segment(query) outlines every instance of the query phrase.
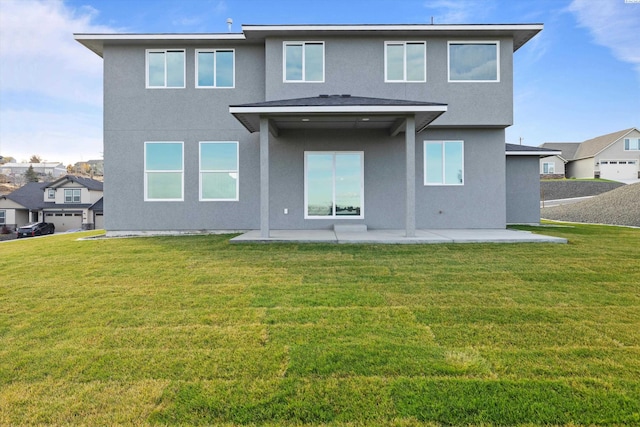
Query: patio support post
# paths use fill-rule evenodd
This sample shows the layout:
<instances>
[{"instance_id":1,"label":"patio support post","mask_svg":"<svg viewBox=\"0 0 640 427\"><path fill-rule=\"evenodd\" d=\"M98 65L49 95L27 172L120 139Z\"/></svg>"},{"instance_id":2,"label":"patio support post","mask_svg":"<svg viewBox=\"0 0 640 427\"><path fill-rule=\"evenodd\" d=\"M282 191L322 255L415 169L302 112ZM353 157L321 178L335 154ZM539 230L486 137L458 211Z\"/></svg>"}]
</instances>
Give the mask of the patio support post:
<instances>
[{"instance_id":1,"label":"patio support post","mask_svg":"<svg viewBox=\"0 0 640 427\"><path fill-rule=\"evenodd\" d=\"M415 116L409 116L406 120L405 142L406 148L406 215L405 219L406 233L406 237L416 237L415 210L416 203L415 198L415 184L416 180L415 163Z\"/></svg>"},{"instance_id":2,"label":"patio support post","mask_svg":"<svg viewBox=\"0 0 640 427\"><path fill-rule=\"evenodd\" d=\"M269 221L269 118L260 115L260 232L261 238L270 238Z\"/></svg>"}]
</instances>

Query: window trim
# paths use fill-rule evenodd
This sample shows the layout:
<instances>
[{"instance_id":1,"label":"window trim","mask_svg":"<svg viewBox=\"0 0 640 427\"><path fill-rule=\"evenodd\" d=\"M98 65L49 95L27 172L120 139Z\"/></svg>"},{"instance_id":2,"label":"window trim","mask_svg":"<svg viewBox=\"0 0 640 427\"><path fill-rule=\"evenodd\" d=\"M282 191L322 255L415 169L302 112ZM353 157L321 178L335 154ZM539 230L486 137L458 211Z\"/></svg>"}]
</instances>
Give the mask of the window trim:
<instances>
[{"instance_id":1,"label":"window trim","mask_svg":"<svg viewBox=\"0 0 640 427\"><path fill-rule=\"evenodd\" d=\"M460 139L458 140L423 140L423 178L424 186L465 186L465 159L464 140ZM444 148L446 143L462 143L462 150L461 154L462 160L461 178L462 182L450 184L445 182L446 169L445 168L445 152ZM442 148L442 182L438 183L431 183L427 182L427 144L440 143Z\"/></svg>"},{"instance_id":2,"label":"window trim","mask_svg":"<svg viewBox=\"0 0 640 427\"><path fill-rule=\"evenodd\" d=\"M48 194L47 198L50 199L55 199L55 195L56 191L54 188L49 188L48 190Z\"/></svg>"},{"instance_id":3,"label":"window trim","mask_svg":"<svg viewBox=\"0 0 640 427\"><path fill-rule=\"evenodd\" d=\"M500 41L498 40L449 40L447 43L447 75L448 83L499 83L501 80L501 74L500 70L501 68L500 51L501 53L500 45ZM496 47L496 65L497 71L495 80L451 80L451 58L450 49L451 45L462 45L464 44L481 44L479 45L494 44Z\"/></svg>"},{"instance_id":4,"label":"window trim","mask_svg":"<svg viewBox=\"0 0 640 427\"><path fill-rule=\"evenodd\" d=\"M208 49L204 48L202 49L195 49L195 55L194 59L195 63L195 87L198 89L235 89L235 73L236 67L235 52L235 48L214 48ZM232 86L218 86L216 76L217 64L217 60L216 56L217 52L231 52L233 57L232 70ZM198 80L199 72L199 53L214 53L214 86L203 86L199 85L199 78Z\"/></svg>"},{"instance_id":5,"label":"window trim","mask_svg":"<svg viewBox=\"0 0 640 427\"><path fill-rule=\"evenodd\" d=\"M144 141L144 148L143 159L144 167L143 171L144 175L144 202L180 202L184 201L184 141ZM180 171L166 170L147 170L147 144L181 144L181 167ZM168 199L148 198L148 172L154 173L155 172L161 172L180 173L181 177L181 197L179 198Z\"/></svg>"},{"instance_id":6,"label":"window trim","mask_svg":"<svg viewBox=\"0 0 640 427\"><path fill-rule=\"evenodd\" d=\"M239 141L200 141L199 144L198 158L199 180L199 201L204 202L235 202L239 201L240 174ZM236 150L236 162L237 170L202 170L202 144L235 144ZM231 199L213 199L203 198L202 191L203 190L202 179L203 173L210 173L212 172L226 172L231 173L235 172L237 174L236 183L236 189L235 198Z\"/></svg>"},{"instance_id":7,"label":"window trim","mask_svg":"<svg viewBox=\"0 0 640 427\"><path fill-rule=\"evenodd\" d=\"M427 42L418 40L414 41L406 41L384 41L384 83L425 83L427 80ZM423 53L424 67L423 78L420 80L407 80L407 53L406 48L407 44L422 44L424 48ZM403 80L392 80L388 78L388 66L387 47L390 45L403 45Z\"/></svg>"},{"instance_id":8,"label":"window trim","mask_svg":"<svg viewBox=\"0 0 640 427\"><path fill-rule=\"evenodd\" d=\"M163 49L145 49L145 84L146 89L182 89L186 88L186 64L187 60L186 56L186 49L182 48L167 48ZM183 68L182 72L183 76L183 86L167 86L167 66L166 68L167 57L166 52L182 52L184 55ZM164 86L150 86L149 81L149 54L152 53L161 53L161 52L165 54L165 61Z\"/></svg>"},{"instance_id":9,"label":"window trim","mask_svg":"<svg viewBox=\"0 0 640 427\"><path fill-rule=\"evenodd\" d=\"M304 151L304 207L304 219L321 220L329 220L334 221L338 219L343 219L347 220L352 219L364 219L365 204L364 195L364 151ZM336 154L360 154L360 215L356 216L341 216L335 214L335 204L336 190L335 186L336 178L335 174L336 158ZM333 203L333 214L329 216L316 216L308 214L308 154L333 154L332 181Z\"/></svg>"},{"instance_id":10,"label":"window trim","mask_svg":"<svg viewBox=\"0 0 640 427\"><path fill-rule=\"evenodd\" d=\"M283 83L325 83L326 56L325 43L324 41L283 41L282 59L283 69ZM305 69L306 68L305 61L306 51L305 46L308 44L320 44L322 47L322 79L317 81L305 80ZM287 77L286 61L287 63L286 48L290 45L303 45L302 54L302 80L288 80Z\"/></svg>"},{"instance_id":11,"label":"window trim","mask_svg":"<svg viewBox=\"0 0 640 427\"><path fill-rule=\"evenodd\" d=\"M82 199L82 192L80 188L64 188L64 204L80 204ZM67 192L71 192L71 201L67 201ZM75 197L74 193L78 191L78 201L74 201Z\"/></svg>"}]
</instances>

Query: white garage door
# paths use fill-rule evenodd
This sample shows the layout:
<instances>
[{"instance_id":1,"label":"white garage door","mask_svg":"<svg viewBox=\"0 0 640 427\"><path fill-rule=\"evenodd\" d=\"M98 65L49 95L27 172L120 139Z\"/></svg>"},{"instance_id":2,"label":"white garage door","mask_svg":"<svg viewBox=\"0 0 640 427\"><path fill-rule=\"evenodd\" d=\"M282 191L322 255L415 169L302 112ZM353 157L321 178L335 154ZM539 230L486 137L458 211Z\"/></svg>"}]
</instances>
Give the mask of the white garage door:
<instances>
[{"instance_id":1,"label":"white garage door","mask_svg":"<svg viewBox=\"0 0 640 427\"><path fill-rule=\"evenodd\" d=\"M95 229L104 229L104 217L102 213L96 213L95 218Z\"/></svg>"},{"instance_id":2,"label":"white garage door","mask_svg":"<svg viewBox=\"0 0 640 427\"><path fill-rule=\"evenodd\" d=\"M604 179L618 180L619 179L638 179L638 162L634 160L605 160L600 162L600 177Z\"/></svg>"},{"instance_id":3,"label":"white garage door","mask_svg":"<svg viewBox=\"0 0 640 427\"><path fill-rule=\"evenodd\" d=\"M67 231L73 229L82 229L82 213L47 213L45 217L45 222L50 222L54 224L56 232L62 232Z\"/></svg>"}]
</instances>

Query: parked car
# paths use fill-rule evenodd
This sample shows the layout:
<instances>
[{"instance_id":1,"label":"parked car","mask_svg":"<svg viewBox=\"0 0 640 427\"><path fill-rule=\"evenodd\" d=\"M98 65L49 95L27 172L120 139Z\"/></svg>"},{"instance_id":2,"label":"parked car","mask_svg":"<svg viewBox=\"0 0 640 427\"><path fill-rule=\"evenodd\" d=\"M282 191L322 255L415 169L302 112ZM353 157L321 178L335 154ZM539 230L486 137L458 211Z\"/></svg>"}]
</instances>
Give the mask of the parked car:
<instances>
[{"instance_id":1,"label":"parked car","mask_svg":"<svg viewBox=\"0 0 640 427\"><path fill-rule=\"evenodd\" d=\"M43 223L35 223L26 225L18 228L17 233L17 238L20 238L38 236L48 234L52 234L55 232L55 228L54 224L50 223Z\"/></svg>"}]
</instances>

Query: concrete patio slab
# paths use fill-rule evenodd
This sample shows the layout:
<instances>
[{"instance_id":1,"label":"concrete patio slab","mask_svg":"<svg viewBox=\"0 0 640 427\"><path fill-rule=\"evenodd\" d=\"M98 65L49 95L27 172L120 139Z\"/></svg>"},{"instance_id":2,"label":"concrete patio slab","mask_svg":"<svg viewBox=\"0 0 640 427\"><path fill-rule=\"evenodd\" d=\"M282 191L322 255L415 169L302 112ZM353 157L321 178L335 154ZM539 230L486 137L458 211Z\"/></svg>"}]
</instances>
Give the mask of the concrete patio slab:
<instances>
[{"instance_id":1,"label":"concrete patio slab","mask_svg":"<svg viewBox=\"0 0 640 427\"><path fill-rule=\"evenodd\" d=\"M271 230L269 238L261 238L259 230L253 230L229 240L233 243L306 242L352 244L364 243L369 244L426 244L449 243L567 243L567 239L536 234L526 231L506 229L451 229L449 230L416 230L416 237L405 237L405 230L369 230L361 232L353 231L313 230Z\"/></svg>"}]
</instances>

